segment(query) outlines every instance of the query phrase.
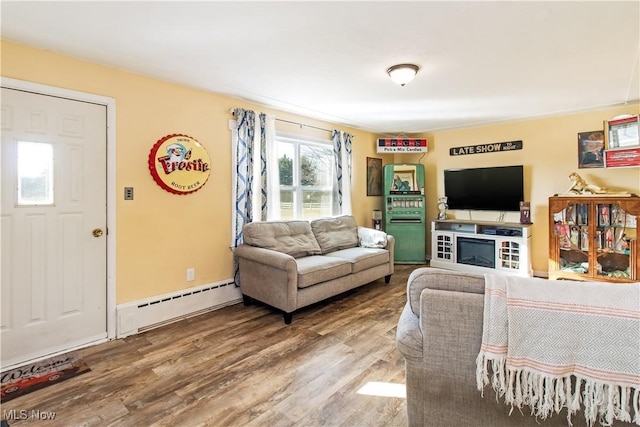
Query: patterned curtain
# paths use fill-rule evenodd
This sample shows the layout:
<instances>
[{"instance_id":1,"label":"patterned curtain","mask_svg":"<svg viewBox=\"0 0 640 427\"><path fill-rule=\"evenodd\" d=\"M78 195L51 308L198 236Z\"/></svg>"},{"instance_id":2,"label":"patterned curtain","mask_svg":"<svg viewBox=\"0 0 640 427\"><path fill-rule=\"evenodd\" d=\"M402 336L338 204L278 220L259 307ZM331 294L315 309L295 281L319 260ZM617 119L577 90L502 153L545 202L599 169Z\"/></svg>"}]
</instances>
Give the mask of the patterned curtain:
<instances>
[{"instance_id":1,"label":"patterned curtain","mask_svg":"<svg viewBox=\"0 0 640 427\"><path fill-rule=\"evenodd\" d=\"M267 155L274 145L274 118L263 113L258 113L258 127L256 127L256 112L239 108L234 110L236 121L236 127L233 131L232 138L234 167L233 174L233 196L234 200L233 209L232 238L231 246L233 250L243 242L242 229L245 224L253 222L255 217L259 220L266 220L268 216L269 198L268 184L272 178L267 172ZM236 286L240 285L237 260L234 259L234 279Z\"/></svg>"},{"instance_id":2,"label":"patterned curtain","mask_svg":"<svg viewBox=\"0 0 640 427\"><path fill-rule=\"evenodd\" d=\"M343 215L352 213L351 196L351 183L352 169L351 165L352 143L352 135L333 129L332 134L335 172L334 176L332 212L333 215Z\"/></svg>"},{"instance_id":3,"label":"patterned curtain","mask_svg":"<svg viewBox=\"0 0 640 427\"><path fill-rule=\"evenodd\" d=\"M242 227L253 220L253 211L252 207L253 199L253 158L255 127L255 112L239 108L235 110L236 122L236 131L234 149L235 172L234 175L234 196L235 200L234 209L234 221L233 226L234 232L232 244L232 248L235 248L242 243Z\"/></svg>"},{"instance_id":4,"label":"patterned curtain","mask_svg":"<svg viewBox=\"0 0 640 427\"><path fill-rule=\"evenodd\" d=\"M259 116L260 128L260 183L259 187L260 201L260 221L265 221L267 218L267 200L268 190L267 169L266 146L266 114L260 112Z\"/></svg>"}]
</instances>

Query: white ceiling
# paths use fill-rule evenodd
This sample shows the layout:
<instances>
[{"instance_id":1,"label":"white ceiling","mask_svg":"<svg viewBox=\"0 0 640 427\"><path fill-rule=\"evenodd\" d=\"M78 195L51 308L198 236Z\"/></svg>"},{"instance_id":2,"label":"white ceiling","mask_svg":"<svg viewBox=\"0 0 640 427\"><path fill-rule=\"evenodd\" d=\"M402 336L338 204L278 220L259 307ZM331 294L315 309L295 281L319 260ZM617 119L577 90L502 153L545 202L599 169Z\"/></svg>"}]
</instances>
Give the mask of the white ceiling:
<instances>
[{"instance_id":1,"label":"white ceiling","mask_svg":"<svg viewBox=\"0 0 640 427\"><path fill-rule=\"evenodd\" d=\"M1 1L1 37L6 39L160 79L245 99L281 110L391 136L566 113L632 102L640 99L640 1L531 1L463 1L322 1L255 2L187 1ZM409 61L422 67L414 81L403 87L393 84L385 73L389 66Z\"/></svg>"}]
</instances>

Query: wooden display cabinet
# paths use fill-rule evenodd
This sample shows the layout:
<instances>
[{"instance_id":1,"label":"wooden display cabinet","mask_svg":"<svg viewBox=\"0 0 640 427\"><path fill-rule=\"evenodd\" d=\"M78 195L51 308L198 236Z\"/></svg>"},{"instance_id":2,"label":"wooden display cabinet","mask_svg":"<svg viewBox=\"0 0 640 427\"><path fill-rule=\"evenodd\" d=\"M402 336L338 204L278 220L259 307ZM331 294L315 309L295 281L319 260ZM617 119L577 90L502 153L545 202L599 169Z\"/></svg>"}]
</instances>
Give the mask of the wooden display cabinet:
<instances>
[{"instance_id":1,"label":"wooden display cabinet","mask_svg":"<svg viewBox=\"0 0 640 427\"><path fill-rule=\"evenodd\" d=\"M592 195L594 196L555 196L549 198L549 279L562 279L604 281L619 283L640 281L640 246L638 242L638 221L640 217L640 199L636 196Z\"/></svg>"}]
</instances>

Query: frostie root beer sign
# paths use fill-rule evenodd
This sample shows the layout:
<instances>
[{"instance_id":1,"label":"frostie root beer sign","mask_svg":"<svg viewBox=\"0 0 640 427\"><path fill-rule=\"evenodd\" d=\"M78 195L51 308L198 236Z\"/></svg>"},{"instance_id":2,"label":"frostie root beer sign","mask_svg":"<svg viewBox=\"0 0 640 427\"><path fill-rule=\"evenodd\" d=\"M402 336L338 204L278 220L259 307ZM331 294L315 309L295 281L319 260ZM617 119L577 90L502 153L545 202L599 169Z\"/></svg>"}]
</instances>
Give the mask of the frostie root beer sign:
<instances>
[{"instance_id":1,"label":"frostie root beer sign","mask_svg":"<svg viewBox=\"0 0 640 427\"><path fill-rule=\"evenodd\" d=\"M210 173L210 158L203 146L194 138L181 134L172 134L164 137L157 141L150 152L148 162L151 175L159 186L170 193L182 195L192 193L200 189L208 180Z\"/></svg>"}]
</instances>

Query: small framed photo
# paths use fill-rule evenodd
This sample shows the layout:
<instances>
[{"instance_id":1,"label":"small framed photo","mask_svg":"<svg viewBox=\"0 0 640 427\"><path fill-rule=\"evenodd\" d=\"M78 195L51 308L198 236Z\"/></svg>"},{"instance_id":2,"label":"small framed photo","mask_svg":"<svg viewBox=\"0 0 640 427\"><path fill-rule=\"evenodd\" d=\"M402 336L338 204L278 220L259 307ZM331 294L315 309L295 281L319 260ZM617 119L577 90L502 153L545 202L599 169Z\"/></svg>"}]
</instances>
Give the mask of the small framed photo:
<instances>
[{"instance_id":1,"label":"small framed photo","mask_svg":"<svg viewBox=\"0 0 640 427\"><path fill-rule=\"evenodd\" d=\"M615 234L615 248L616 252L625 253L629 248L629 243L624 228L614 228Z\"/></svg>"},{"instance_id":2,"label":"small framed photo","mask_svg":"<svg viewBox=\"0 0 640 427\"><path fill-rule=\"evenodd\" d=\"M584 251L588 251L589 249L589 238L588 227L581 227L580 236L580 249Z\"/></svg>"},{"instance_id":3,"label":"small framed photo","mask_svg":"<svg viewBox=\"0 0 640 427\"><path fill-rule=\"evenodd\" d=\"M615 234L614 227L607 227L604 232L604 247L607 249L614 249L615 243Z\"/></svg>"},{"instance_id":4,"label":"small framed photo","mask_svg":"<svg viewBox=\"0 0 640 427\"><path fill-rule=\"evenodd\" d=\"M569 225L557 224L555 226L555 233L558 237L559 241L559 245L561 249L571 249L571 242L570 238L571 234L571 228Z\"/></svg>"},{"instance_id":5,"label":"small framed photo","mask_svg":"<svg viewBox=\"0 0 640 427\"><path fill-rule=\"evenodd\" d=\"M382 186L383 182L382 177L382 159L378 158L373 158L367 157L367 170L366 174L367 182L367 196L382 196Z\"/></svg>"},{"instance_id":6,"label":"small framed photo","mask_svg":"<svg viewBox=\"0 0 640 427\"><path fill-rule=\"evenodd\" d=\"M576 204L577 210L577 224L580 225L585 226L589 224L588 211L588 209L589 205L583 204L578 204L577 206Z\"/></svg>"},{"instance_id":7,"label":"small framed photo","mask_svg":"<svg viewBox=\"0 0 640 427\"><path fill-rule=\"evenodd\" d=\"M572 226L570 233L570 237L571 247L573 248L577 248L579 247L580 237L580 230L578 227L574 226L573 228Z\"/></svg>"},{"instance_id":8,"label":"small framed photo","mask_svg":"<svg viewBox=\"0 0 640 427\"><path fill-rule=\"evenodd\" d=\"M531 224L530 203L531 202L525 201L520 201L520 223L523 224Z\"/></svg>"},{"instance_id":9,"label":"small framed photo","mask_svg":"<svg viewBox=\"0 0 640 427\"><path fill-rule=\"evenodd\" d=\"M602 205L598 205L599 216L599 220L598 222L599 226L607 226L611 225L610 208L611 207L607 204L600 204Z\"/></svg>"},{"instance_id":10,"label":"small framed photo","mask_svg":"<svg viewBox=\"0 0 640 427\"><path fill-rule=\"evenodd\" d=\"M594 131L578 133L578 156L579 154L578 165L579 168L604 168L604 147L605 143L604 138L604 132L600 130Z\"/></svg>"}]
</instances>

